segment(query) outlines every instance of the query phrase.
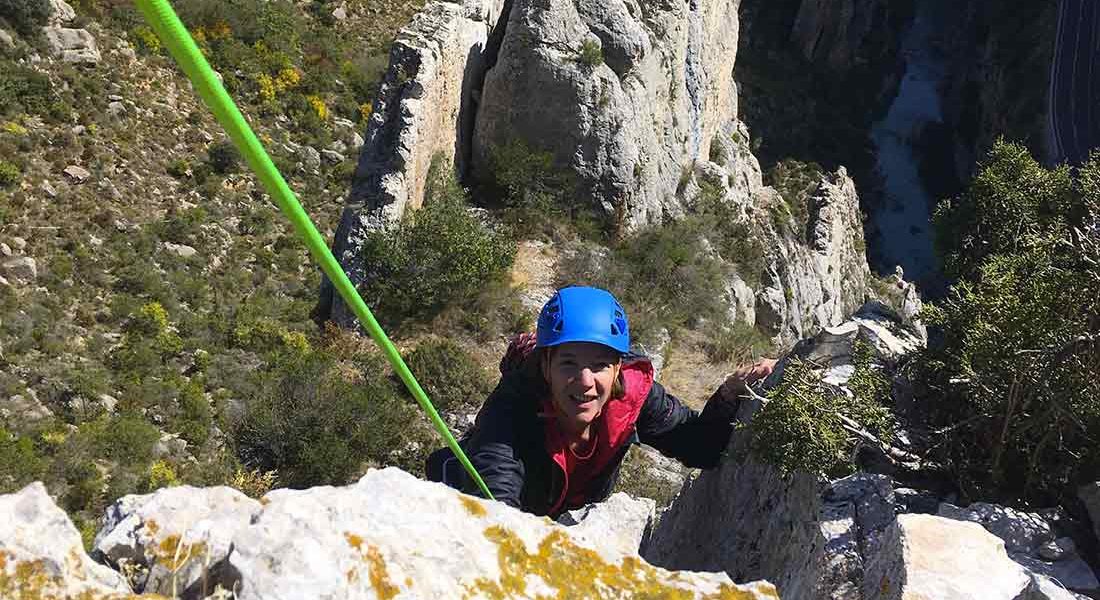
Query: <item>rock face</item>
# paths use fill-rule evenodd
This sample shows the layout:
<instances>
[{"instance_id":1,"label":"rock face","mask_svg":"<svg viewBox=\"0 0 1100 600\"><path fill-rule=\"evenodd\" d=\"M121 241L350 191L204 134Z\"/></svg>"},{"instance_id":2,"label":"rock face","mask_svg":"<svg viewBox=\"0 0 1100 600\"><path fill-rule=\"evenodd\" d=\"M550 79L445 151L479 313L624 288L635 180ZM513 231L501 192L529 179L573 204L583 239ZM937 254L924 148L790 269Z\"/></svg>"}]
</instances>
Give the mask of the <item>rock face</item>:
<instances>
[{"instance_id":1,"label":"rock face","mask_svg":"<svg viewBox=\"0 0 1100 600\"><path fill-rule=\"evenodd\" d=\"M101 56L94 38L91 33L84 29L74 29L55 26L42 28L47 42L52 53L64 62L94 64L99 63Z\"/></svg>"},{"instance_id":2,"label":"rock face","mask_svg":"<svg viewBox=\"0 0 1100 600\"><path fill-rule=\"evenodd\" d=\"M260 510L260 503L227 486L204 489L182 486L163 489L148 495L123 497L108 508L103 525L95 540L94 553L117 568L126 567L135 573L132 582L137 592L173 596L200 597L213 592L215 585L220 584L230 590L233 578L223 573L234 535L249 524L251 517Z\"/></svg>"},{"instance_id":3,"label":"rock face","mask_svg":"<svg viewBox=\"0 0 1100 600\"><path fill-rule=\"evenodd\" d=\"M683 212L678 197L685 173L690 174L694 164L708 159L713 138L737 115L732 66L736 58L739 0L715 0L684 4L629 1L515 0L496 65L487 73L474 135L473 162L475 176L488 174L494 150L516 141L553 156L556 166L574 172L579 178L579 196L608 212L628 229Z\"/></svg>"},{"instance_id":4,"label":"rock face","mask_svg":"<svg viewBox=\"0 0 1100 600\"><path fill-rule=\"evenodd\" d=\"M0 598L119 598L130 597L130 590L123 577L111 569L93 562L84 552L80 534L62 510L54 504L41 483L32 483L17 493L0 496L0 565Z\"/></svg>"},{"instance_id":5,"label":"rock face","mask_svg":"<svg viewBox=\"0 0 1100 600\"><path fill-rule=\"evenodd\" d=\"M689 481L659 522L642 553L649 562L667 568L728 572L736 580L764 579L774 582L783 598L819 598L837 600L919 599L924 600L985 599L1026 600L1082 598L1064 588L1093 594L1096 579L1086 563L1076 556L1072 540L1055 536L1065 517L1055 511L1025 513L988 503L961 508L942 503L935 493L900 487L890 475L861 472L830 482L799 471L785 476L771 466L758 462L748 450L753 416L762 403L752 399L741 402L738 418L747 425L735 430L721 466ZM925 343L917 331L873 302L864 306L851 320L799 343L763 384L765 388L776 385L793 356L816 365L824 384L844 389L853 372L853 346L858 339L874 351L874 361L889 369ZM890 471L902 475L914 468L904 450L890 449L895 462Z\"/></svg>"},{"instance_id":6,"label":"rock face","mask_svg":"<svg viewBox=\"0 0 1100 600\"><path fill-rule=\"evenodd\" d=\"M637 553L648 537L655 518L655 502L647 498L634 498L622 492L618 492L611 495L606 501L589 505L566 513L559 517L558 522L571 527L570 532L604 548L613 548L625 553Z\"/></svg>"},{"instance_id":7,"label":"rock face","mask_svg":"<svg viewBox=\"0 0 1100 600\"><path fill-rule=\"evenodd\" d=\"M761 229L768 234L771 251L767 252L762 288L757 291L755 313L757 326L789 343L811 335L821 329L841 322L864 302L870 272L866 259L858 197L854 183L842 167L825 177L809 200L809 220L805 231L800 231L792 220L775 224L771 208L785 201L773 190L765 188L757 202L761 219L771 220L761 224Z\"/></svg>"},{"instance_id":8,"label":"rock face","mask_svg":"<svg viewBox=\"0 0 1100 600\"><path fill-rule=\"evenodd\" d=\"M773 586L761 582L735 587L723 573L670 573L647 565L634 554L598 547L567 529L496 503L485 502L458 494L442 485L423 482L395 469L369 472L358 484L341 488L317 488L302 491L278 490L265 496L266 504L250 526L235 536L230 563L241 578L236 596L242 600L314 597L351 598L367 597L470 598L483 597L532 598L540 596L607 598L646 594L686 594L689 598L722 593L750 598L776 598Z\"/></svg>"},{"instance_id":9,"label":"rock face","mask_svg":"<svg viewBox=\"0 0 1100 600\"><path fill-rule=\"evenodd\" d=\"M882 0L861 1L851 0L802 0L791 33L791 40L808 60L825 64L834 71L843 72L859 65L866 55L875 53L875 44L883 41L883 32L893 30L888 25L892 18L890 2Z\"/></svg>"},{"instance_id":10,"label":"rock face","mask_svg":"<svg viewBox=\"0 0 1100 600\"><path fill-rule=\"evenodd\" d=\"M900 515L886 530L877 553L868 560L864 597L891 600L934 598L966 600L1016 600L1030 585L1031 581L1025 571L1008 558L1002 541L988 533L979 526L928 515Z\"/></svg>"},{"instance_id":11,"label":"rock face","mask_svg":"<svg viewBox=\"0 0 1100 600\"><path fill-rule=\"evenodd\" d=\"M320 598L606 598L641 597L778 599L773 585L763 582L734 585L726 574L671 572L646 564L631 547L653 510L652 503L619 496L576 517L580 525L565 527L494 502L482 501L391 468L369 471L356 485L273 491L257 503L228 488L171 488L146 496L126 496L111 507L96 541L96 553L116 565L127 562L139 588L188 599L204 597L216 583L240 600ZM90 560L82 550L80 536L61 509L54 505L41 484L33 484L19 493L0 497L0 598L134 598L120 574ZM624 515L632 525L629 534L613 527Z\"/></svg>"},{"instance_id":12,"label":"rock face","mask_svg":"<svg viewBox=\"0 0 1100 600\"><path fill-rule=\"evenodd\" d=\"M1026 513L1006 507L985 503L974 503L964 509L944 502L940 505L938 515L951 519L978 523L992 534L1003 541L1011 559L1035 573L1050 578L1071 589L1083 592L1100 591L1100 583L1090 567L1076 552L1075 544L1070 538L1056 539L1055 527L1044 515L1037 513Z\"/></svg>"},{"instance_id":13,"label":"rock face","mask_svg":"<svg viewBox=\"0 0 1100 600\"><path fill-rule=\"evenodd\" d=\"M360 152L353 186L335 236L333 252L356 286L366 277L357 253L365 231L401 218L406 209L415 209L421 205L428 173L435 156L441 157L445 166L453 163L460 173L467 167L477 96L490 53L486 51L490 35L504 8L504 0L464 0L460 2L430 1L398 35L391 49L389 69L376 99ZM346 327L354 323L354 317L333 291L330 281L324 280L318 313Z\"/></svg>"},{"instance_id":14,"label":"rock face","mask_svg":"<svg viewBox=\"0 0 1100 600\"><path fill-rule=\"evenodd\" d=\"M368 210L381 210L385 218L400 217L407 206L414 209L421 204L428 170L437 153L463 171L467 157L460 150L469 146L468 136L472 126L475 99L473 94L485 68L485 50L489 35L503 10L503 0L466 0L462 2L429 2L398 35L391 50L391 64L370 119L350 200L352 204L364 203Z\"/></svg>"}]
</instances>

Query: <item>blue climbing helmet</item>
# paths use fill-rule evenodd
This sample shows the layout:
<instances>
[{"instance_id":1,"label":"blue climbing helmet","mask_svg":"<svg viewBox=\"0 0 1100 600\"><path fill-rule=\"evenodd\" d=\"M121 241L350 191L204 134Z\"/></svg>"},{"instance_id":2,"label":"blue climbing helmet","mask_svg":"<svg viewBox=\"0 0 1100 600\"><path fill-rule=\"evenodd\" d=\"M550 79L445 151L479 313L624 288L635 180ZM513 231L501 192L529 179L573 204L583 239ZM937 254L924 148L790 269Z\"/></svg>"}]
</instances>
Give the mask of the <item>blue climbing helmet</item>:
<instances>
[{"instance_id":1,"label":"blue climbing helmet","mask_svg":"<svg viewBox=\"0 0 1100 600\"><path fill-rule=\"evenodd\" d=\"M628 353L630 345L629 327L625 311L611 293L599 288L580 286L573 286L558 290L543 307L538 317L536 347L549 347L571 342L589 342L602 344L624 354Z\"/></svg>"}]
</instances>

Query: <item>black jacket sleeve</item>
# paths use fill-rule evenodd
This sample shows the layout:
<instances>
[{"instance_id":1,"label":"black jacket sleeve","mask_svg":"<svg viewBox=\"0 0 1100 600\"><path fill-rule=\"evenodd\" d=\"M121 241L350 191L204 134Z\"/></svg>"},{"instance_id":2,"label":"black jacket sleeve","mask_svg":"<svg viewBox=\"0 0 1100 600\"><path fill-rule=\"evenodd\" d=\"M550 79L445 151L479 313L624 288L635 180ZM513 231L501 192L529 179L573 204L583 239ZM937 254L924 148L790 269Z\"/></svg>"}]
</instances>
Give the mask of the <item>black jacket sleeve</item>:
<instances>
[{"instance_id":1,"label":"black jacket sleeve","mask_svg":"<svg viewBox=\"0 0 1100 600\"><path fill-rule=\"evenodd\" d=\"M472 464L478 472L495 499L517 508L521 507L522 492L526 475L525 467L520 455L521 432L517 430L516 377L505 376L486 401L478 415L476 423L470 436L464 441L463 446ZM473 495L482 495L477 485L470 476L463 473L463 491Z\"/></svg>"},{"instance_id":2,"label":"black jacket sleeve","mask_svg":"<svg viewBox=\"0 0 1100 600\"><path fill-rule=\"evenodd\" d=\"M667 456L678 459L687 466L706 469L716 467L726 447L733 428L735 408L716 393L707 403L701 414L686 406L655 381L647 397L637 422L637 430L640 442L651 446Z\"/></svg>"}]
</instances>

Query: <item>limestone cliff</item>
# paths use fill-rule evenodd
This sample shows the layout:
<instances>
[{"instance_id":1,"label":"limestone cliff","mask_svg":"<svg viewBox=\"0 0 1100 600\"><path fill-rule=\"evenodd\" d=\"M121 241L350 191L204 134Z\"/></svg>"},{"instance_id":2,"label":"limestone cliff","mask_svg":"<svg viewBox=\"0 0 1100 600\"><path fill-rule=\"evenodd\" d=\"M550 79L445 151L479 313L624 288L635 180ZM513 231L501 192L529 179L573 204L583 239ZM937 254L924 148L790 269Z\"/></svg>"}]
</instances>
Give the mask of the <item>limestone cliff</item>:
<instances>
[{"instance_id":1,"label":"limestone cliff","mask_svg":"<svg viewBox=\"0 0 1100 600\"><path fill-rule=\"evenodd\" d=\"M997 136L1003 135L1014 141L1022 141L1037 156L1050 156L1048 123L1049 119L1048 92L1050 71L1057 27L1057 2L1053 0L1029 1L1005 0L974 0L963 5L961 16L944 36L945 49L955 65L945 92L945 127L949 134L950 152L953 156L955 175L962 181L969 179Z\"/></svg>"},{"instance_id":2,"label":"limestone cliff","mask_svg":"<svg viewBox=\"0 0 1100 600\"><path fill-rule=\"evenodd\" d=\"M551 0L547 2L517 1L512 9L497 64L487 75L474 137L473 162L475 176L487 176L493 150L516 139L552 155L560 168L575 171L580 181L578 200L621 220L617 225L630 229L682 213L682 180L695 162L707 158L714 136L736 116L736 97L732 80L737 49L739 0L713 0L695 3L658 3L616 0L610 2Z\"/></svg>"},{"instance_id":3,"label":"limestone cliff","mask_svg":"<svg viewBox=\"0 0 1100 600\"><path fill-rule=\"evenodd\" d=\"M397 39L389 71L368 130L356 182L335 240L335 252L354 283L362 282L365 271L357 252L363 232L396 218L419 205L431 157L442 153L469 182L490 178L495 149L518 140L534 150L551 153L560 169L575 175L580 184L576 200L606 214L622 232L680 217L692 210L704 189L750 222L750 234L763 241L765 260L727 282L730 317L761 328L786 343L842 319L864 301L868 275L857 191L843 168L813 184L804 219L792 219L781 194L765 186L749 130L738 120L734 64L738 49L739 0L692 3L580 2L520 0L472 9L466 4L430 3ZM351 327L355 319L326 284L317 316ZM494 11L499 11L499 25L489 31Z\"/></svg>"}]
</instances>

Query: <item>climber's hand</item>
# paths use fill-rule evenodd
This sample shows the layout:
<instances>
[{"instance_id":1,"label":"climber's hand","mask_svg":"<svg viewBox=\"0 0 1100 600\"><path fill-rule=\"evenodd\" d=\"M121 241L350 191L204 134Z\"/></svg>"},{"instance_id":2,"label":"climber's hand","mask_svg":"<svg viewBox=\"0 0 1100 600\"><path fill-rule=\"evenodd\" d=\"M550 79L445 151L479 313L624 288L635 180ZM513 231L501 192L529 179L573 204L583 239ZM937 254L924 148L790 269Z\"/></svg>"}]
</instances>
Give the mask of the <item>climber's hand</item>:
<instances>
[{"instance_id":1,"label":"climber's hand","mask_svg":"<svg viewBox=\"0 0 1100 600\"><path fill-rule=\"evenodd\" d=\"M719 393L724 400L731 402L736 402L749 386L769 376L774 370L777 360L773 359L763 359L753 364L741 366L728 376L719 389Z\"/></svg>"}]
</instances>

